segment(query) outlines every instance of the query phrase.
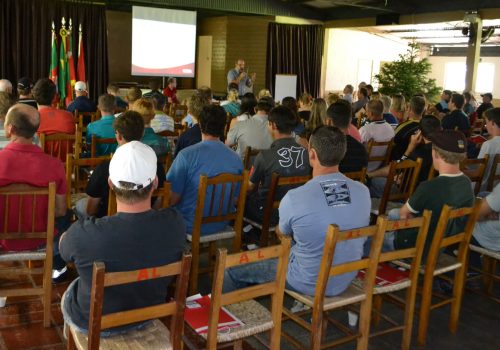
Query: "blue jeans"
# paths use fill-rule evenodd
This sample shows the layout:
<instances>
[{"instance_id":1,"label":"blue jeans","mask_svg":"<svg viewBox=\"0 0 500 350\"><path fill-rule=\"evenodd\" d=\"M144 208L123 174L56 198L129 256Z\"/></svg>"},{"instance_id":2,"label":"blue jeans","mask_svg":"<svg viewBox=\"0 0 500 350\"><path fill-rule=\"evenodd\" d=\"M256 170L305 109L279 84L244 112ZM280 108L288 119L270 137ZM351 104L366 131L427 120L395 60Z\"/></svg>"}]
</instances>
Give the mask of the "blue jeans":
<instances>
[{"instance_id":1,"label":"blue jeans","mask_svg":"<svg viewBox=\"0 0 500 350\"><path fill-rule=\"evenodd\" d=\"M254 285L270 282L275 280L278 260L276 259L269 259L264 261L234 267L226 269L224 277L223 289L223 293L225 293L240 289ZM285 288L290 290L299 292L286 282L285 284Z\"/></svg>"},{"instance_id":2,"label":"blue jeans","mask_svg":"<svg viewBox=\"0 0 500 350\"><path fill-rule=\"evenodd\" d=\"M395 249L394 243L395 237L395 231L389 231L384 234L384 239L381 251L383 252L394 251ZM389 221L395 221L400 219L400 208L396 208L389 211L388 216ZM366 241L364 245L364 256L368 256L371 248L372 238L373 237L369 237Z\"/></svg>"}]
</instances>

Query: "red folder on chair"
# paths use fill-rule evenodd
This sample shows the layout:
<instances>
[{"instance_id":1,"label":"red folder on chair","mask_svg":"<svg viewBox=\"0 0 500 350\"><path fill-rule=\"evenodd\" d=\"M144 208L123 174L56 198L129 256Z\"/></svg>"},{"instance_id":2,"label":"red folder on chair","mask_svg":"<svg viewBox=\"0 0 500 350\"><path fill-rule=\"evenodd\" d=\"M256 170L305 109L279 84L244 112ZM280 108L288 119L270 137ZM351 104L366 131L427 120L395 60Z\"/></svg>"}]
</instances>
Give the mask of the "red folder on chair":
<instances>
[{"instance_id":1,"label":"red folder on chair","mask_svg":"<svg viewBox=\"0 0 500 350\"><path fill-rule=\"evenodd\" d=\"M378 266L375 284L378 288L386 285L393 284L398 282L409 278L409 270L404 270L394 266L387 263L380 263ZM357 278L364 280L365 271L361 269L358 273Z\"/></svg>"}]
</instances>

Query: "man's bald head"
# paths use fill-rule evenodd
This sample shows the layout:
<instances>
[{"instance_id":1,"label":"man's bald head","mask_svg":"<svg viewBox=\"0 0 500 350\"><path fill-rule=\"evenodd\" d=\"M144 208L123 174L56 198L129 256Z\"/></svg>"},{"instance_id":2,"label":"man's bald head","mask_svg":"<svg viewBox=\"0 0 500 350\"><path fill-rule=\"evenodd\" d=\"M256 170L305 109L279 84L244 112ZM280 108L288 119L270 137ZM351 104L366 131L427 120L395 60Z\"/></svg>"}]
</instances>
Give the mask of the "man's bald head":
<instances>
[{"instance_id":1,"label":"man's bald head","mask_svg":"<svg viewBox=\"0 0 500 350\"><path fill-rule=\"evenodd\" d=\"M17 104L12 106L7 113L5 121L5 129L9 130L9 134L28 139L32 138L38 129L40 122L40 116L38 110L29 105L23 104Z\"/></svg>"},{"instance_id":2,"label":"man's bald head","mask_svg":"<svg viewBox=\"0 0 500 350\"><path fill-rule=\"evenodd\" d=\"M6 92L10 94L12 94L12 84L9 80L5 79L0 79L0 92Z\"/></svg>"}]
</instances>

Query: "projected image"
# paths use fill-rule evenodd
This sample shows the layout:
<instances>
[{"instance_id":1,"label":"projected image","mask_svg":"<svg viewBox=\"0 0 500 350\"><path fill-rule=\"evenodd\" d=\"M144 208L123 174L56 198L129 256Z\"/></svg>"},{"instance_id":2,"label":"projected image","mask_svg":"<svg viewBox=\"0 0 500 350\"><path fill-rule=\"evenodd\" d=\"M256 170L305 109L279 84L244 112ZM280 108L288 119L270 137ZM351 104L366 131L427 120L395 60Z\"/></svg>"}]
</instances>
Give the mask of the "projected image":
<instances>
[{"instance_id":1,"label":"projected image","mask_svg":"<svg viewBox=\"0 0 500 350\"><path fill-rule=\"evenodd\" d=\"M196 43L196 12L142 7L133 6L132 38L132 75L163 76L194 77L194 70Z\"/></svg>"}]
</instances>

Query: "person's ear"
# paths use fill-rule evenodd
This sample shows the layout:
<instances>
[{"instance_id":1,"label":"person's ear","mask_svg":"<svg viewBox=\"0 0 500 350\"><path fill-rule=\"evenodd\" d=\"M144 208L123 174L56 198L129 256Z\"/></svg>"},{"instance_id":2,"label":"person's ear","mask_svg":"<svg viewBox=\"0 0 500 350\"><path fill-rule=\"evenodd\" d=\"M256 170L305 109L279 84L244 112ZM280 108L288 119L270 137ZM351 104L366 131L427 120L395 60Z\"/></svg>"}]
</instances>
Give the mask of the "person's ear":
<instances>
[{"instance_id":1,"label":"person's ear","mask_svg":"<svg viewBox=\"0 0 500 350\"><path fill-rule=\"evenodd\" d=\"M108 178L108 185L110 189L113 189L113 184L109 177Z\"/></svg>"},{"instance_id":2,"label":"person's ear","mask_svg":"<svg viewBox=\"0 0 500 350\"><path fill-rule=\"evenodd\" d=\"M153 181L152 191L156 190L158 187L158 182L159 184L158 178L156 175L155 178Z\"/></svg>"}]
</instances>

